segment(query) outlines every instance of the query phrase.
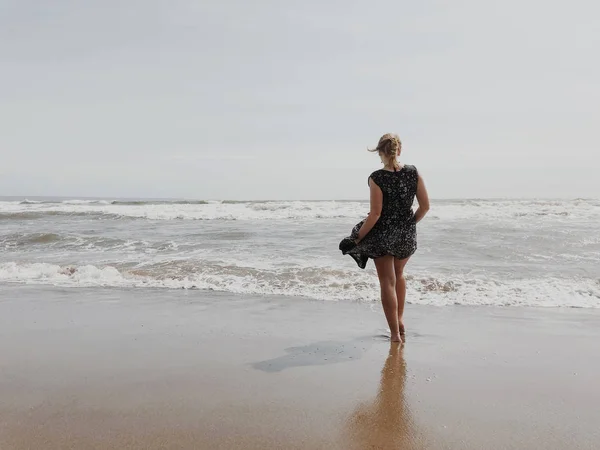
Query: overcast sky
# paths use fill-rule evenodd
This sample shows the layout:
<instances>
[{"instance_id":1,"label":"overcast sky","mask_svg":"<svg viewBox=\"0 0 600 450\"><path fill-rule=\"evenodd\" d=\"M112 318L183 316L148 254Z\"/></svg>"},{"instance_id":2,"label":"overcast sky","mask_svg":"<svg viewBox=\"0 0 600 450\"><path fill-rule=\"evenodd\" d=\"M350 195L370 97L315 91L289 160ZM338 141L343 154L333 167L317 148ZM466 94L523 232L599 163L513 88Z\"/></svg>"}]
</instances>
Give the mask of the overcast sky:
<instances>
[{"instance_id":1,"label":"overcast sky","mask_svg":"<svg viewBox=\"0 0 600 450\"><path fill-rule=\"evenodd\" d=\"M403 162L416 165L426 180L432 197L600 197L600 26L600 3L593 0L506 0L502 2L475 0L363 1L333 0L164 0L0 0L0 195L39 195L137 197L183 197L205 199L352 199L368 197L366 176L381 165L377 156L367 152L385 132L398 132L403 142Z\"/></svg>"}]
</instances>

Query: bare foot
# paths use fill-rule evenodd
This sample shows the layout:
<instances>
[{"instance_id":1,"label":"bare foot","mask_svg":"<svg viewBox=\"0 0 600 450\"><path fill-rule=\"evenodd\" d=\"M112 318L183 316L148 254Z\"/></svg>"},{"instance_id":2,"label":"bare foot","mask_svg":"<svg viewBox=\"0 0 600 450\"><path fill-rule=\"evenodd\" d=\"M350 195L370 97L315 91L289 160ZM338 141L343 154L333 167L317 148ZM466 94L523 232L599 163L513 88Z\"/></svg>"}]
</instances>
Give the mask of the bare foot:
<instances>
[{"instance_id":1,"label":"bare foot","mask_svg":"<svg viewBox=\"0 0 600 450\"><path fill-rule=\"evenodd\" d=\"M405 328L403 323L401 322L400 321L399 330L399 334L403 342L407 341L406 340Z\"/></svg>"},{"instance_id":2,"label":"bare foot","mask_svg":"<svg viewBox=\"0 0 600 450\"><path fill-rule=\"evenodd\" d=\"M396 333L398 334L392 334L391 338L391 342L397 342L401 343L402 341L400 333Z\"/></svg>"}]
</instances>

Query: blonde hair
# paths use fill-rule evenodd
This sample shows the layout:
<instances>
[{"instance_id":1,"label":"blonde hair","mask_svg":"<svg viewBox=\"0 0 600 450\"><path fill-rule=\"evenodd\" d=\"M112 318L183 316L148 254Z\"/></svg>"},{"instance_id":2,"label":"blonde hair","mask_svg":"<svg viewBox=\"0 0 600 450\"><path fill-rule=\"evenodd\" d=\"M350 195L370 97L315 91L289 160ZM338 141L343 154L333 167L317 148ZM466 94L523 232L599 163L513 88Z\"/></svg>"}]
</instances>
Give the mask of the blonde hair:
<instances>
[{"instance_id":1,"label":"blonde hair","mask_svg":"<svg viewBox=\"0 0 600 450\"><path fill-rule=\"evenodd\" d=\"M380 139L378 144L375 149L368 149L368 151L374 152L378 152L387 160L387 164L395 168L395 169L399 169L400 167L399 163L396 157L401 150L402 146L399 136L396 134L389 133L383 135Z\"/></svg>"}]
</instances>

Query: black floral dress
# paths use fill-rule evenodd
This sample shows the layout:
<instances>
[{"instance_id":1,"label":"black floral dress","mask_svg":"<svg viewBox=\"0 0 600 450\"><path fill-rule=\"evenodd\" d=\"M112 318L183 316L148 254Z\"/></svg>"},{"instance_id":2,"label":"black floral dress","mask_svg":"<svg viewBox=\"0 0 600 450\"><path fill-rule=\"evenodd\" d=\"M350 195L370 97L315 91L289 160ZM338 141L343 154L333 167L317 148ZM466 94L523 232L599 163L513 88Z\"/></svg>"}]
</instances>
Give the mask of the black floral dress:
<instances>
[{"instance_id":1,"label":"black floral dress","mask_svg":"<svg viewBox=\"0 0 600 450\"><path fill-rule=\"evenodd\" d=\"M381 215L376 224L358 245L353 244L364 221L357 224L352 230L351 235L340 242L340 250L354 258L360 268L364 269L369 258L373 259L387 255L392 255L397 258L404 259L414 254L417 248L417 238L415 217L412 207L416 194L418 182L418 173L415 166L405 165L397 171L393 172L382 169L372 173L369 178L379 186L383 193L383 201Z\"/></svg>"}]
</instances>

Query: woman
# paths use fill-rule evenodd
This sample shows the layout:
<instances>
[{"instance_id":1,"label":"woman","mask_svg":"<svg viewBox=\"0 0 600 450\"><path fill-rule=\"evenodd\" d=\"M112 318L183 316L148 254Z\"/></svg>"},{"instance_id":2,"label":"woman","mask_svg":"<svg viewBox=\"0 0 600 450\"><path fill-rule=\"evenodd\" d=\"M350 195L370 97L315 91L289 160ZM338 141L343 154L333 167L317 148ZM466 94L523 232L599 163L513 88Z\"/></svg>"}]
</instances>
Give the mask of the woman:
<instances>
[{"instance_id":1,"label":"woman","mask_svg":"<svg viewBox=\"0 0 600 450\"><path fill-rule=\"evenodd\" d=\"M403 322L403 316L406 294L406 284L404 276L404 269L409 259L417 249L416 234L416 223L423 219L429 208L428 194L423 180L414 166L399 164L398 157L401 152L401 142L396 134L384 134L373 152L378 152L384 167L372 173L369 178L370 194L370 212L366 219L354 227L351 236L340 243L340 249L345 254L350 254L361 268L365 267L369 257L374 260L380 284L383 309L390 328L392 342L403 342L405 338L405 328ZM414 213L412 207L416 195L418 208Z\"/></svg>"}]
</instances>

